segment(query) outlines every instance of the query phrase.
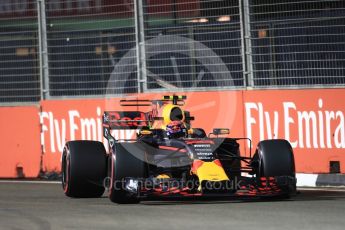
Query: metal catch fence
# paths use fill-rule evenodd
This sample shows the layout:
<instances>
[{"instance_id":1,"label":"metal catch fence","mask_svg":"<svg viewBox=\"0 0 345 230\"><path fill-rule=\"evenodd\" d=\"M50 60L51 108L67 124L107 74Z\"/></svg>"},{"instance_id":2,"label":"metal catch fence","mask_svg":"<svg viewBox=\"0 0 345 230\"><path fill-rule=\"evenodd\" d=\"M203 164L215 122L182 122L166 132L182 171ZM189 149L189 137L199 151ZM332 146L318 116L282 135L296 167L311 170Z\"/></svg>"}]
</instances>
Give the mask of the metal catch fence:
<instances>
[{"instance_id":1,"label":"metal catch fence","mask_svg":"<svg viewBox=\"0 0 345 230\"><path fill-rule=\"evenodd\" d=\"M142 0L1 0L0 6L0 105L18 103L36 103L43 99L79 97L101 97L140 92L173 91L189 91L258 88L288 88L345 87L345 1L340 0Z\"/></svg>"},{"instance_id":2,"label":"metal catch fence","mask_svg":"<svg viewBox=\"0 0 345 230\"><path fill-rule=\"evenodd\" d=\"M260 87L268 87L272 86L279 87L283 86L302 87L312 87L335 86L344 85L345 81L345 1L329 0L324 1L316 0L299 1L293 0L250 0L249 8L250 18L250 27L252 62L253 86Z\"/></svg>"},{"instance_id":3,"label":"metal catch fence","mask_svg":"<svg viewBox=\"0 0 345 230\"><path fill-rule=\"evenodd\" d=\"M37 13L33 2L19 1L2 0L0 3L0 103L18 103L38 101L40 98L39 49L38 42Z\"/></svg>"}]
</instances>

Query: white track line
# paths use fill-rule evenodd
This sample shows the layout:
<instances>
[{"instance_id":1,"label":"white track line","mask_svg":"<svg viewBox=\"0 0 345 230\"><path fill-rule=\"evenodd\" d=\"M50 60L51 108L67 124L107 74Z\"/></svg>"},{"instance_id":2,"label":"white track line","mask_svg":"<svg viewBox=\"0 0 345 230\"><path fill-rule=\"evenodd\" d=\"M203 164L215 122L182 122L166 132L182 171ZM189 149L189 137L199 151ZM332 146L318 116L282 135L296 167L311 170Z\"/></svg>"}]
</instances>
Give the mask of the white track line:
<instances>
[{"instance_id":1,"label":"white track line","mask_svg":"<svg viewBox=\"0 0 345 230\"><path fill-rule=\"evenodd\" d=\"M333 186L335 187L331 186L333 187L297 187L297 190L300 191L327 191L334 192L332 191L337 192L345 192L345 187L343 186L338 186L340 187Z\"/></svg>"}]
</instances>

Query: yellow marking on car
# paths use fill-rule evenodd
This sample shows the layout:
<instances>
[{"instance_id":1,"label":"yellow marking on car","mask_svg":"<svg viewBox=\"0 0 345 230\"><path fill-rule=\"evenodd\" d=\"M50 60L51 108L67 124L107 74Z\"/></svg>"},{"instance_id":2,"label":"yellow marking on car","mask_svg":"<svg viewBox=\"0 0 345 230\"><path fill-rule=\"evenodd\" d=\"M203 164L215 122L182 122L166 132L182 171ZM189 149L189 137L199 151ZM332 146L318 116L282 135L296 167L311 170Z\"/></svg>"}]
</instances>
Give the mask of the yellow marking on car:
<instances>
[{"instance_id":1,"label":"yellow marking on car","mask_svg":"<svg viewBox=\"0 0 345 230\"><path fill-rule=\"evenodd\" d=\"M204 181L220 181L229 180L229 179L224 170L221 166L218 165L214 162L203 162L203 163L195 172L199 179L200 185ZM201 185L200 187L199 185L199 190L201 190Z\"/></svg>"}]
</instances>

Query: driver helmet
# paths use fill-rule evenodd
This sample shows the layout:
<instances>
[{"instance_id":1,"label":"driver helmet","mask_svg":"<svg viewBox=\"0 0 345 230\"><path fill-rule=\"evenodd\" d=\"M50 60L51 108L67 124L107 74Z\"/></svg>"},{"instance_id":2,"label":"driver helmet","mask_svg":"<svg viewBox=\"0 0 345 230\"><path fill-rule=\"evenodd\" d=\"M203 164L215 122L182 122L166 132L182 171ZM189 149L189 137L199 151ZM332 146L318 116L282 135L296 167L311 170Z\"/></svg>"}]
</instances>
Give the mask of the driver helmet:
<instances>
[{"instance_id":1,"label":"driver helmet","mask_svg":"<svg viewBox=\"0 0 345 230\"><path fill-rule=\"evenodd\" d=\"M171 139L171 138L175 138L186 137L187 135L187 131L185 125L180 121L171 121L166 127L166 132L167 136Z\"/></svg>"}]
</instances>

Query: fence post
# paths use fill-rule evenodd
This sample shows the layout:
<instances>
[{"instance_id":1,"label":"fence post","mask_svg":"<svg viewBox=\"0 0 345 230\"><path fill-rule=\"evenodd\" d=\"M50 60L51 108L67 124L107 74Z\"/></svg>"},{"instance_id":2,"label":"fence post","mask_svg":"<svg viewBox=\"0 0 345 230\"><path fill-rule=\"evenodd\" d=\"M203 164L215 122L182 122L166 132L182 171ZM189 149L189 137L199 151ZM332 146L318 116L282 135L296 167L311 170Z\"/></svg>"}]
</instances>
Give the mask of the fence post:
<instances>
[{"instance_id":1,"label":"fence post","mask_svg":"<svg viewBox=\"0 0 345 230\"><path fill-rule=\"evenodd\" d=\"M38 16L37 18L38 22L38 26L39 48L39 69L40 75L41 95L41 100L43 100L49 98L49 73L48 56L47 35L46 19L45 0L37 0L37 11Z\"/></svg>"},{"instance_id":2,"label":"fence post","mask_svg":"<svg viewBox=\"0 0 345 230\"><path fill-rule=\"evenodd\" d=\"M239 5L241 34L242 58L242 62L244 74L244 85L247 87L254 87L253 72L252 50L251 41L250 17L249 0L239 0Z\"/></svg>"},{"instance_id":3,"label":"fence post","mask_svg":"<svg viewBox=\"0 0 345 230\"><path fill-rule=\"evenodd\" d=\"M146 58L145 42L144 11L144 0L134 0L135 25L136 43L137 67L138 89L138 93L141 93L147 91L147 79Z\"/></svg>"}]
</instances>

